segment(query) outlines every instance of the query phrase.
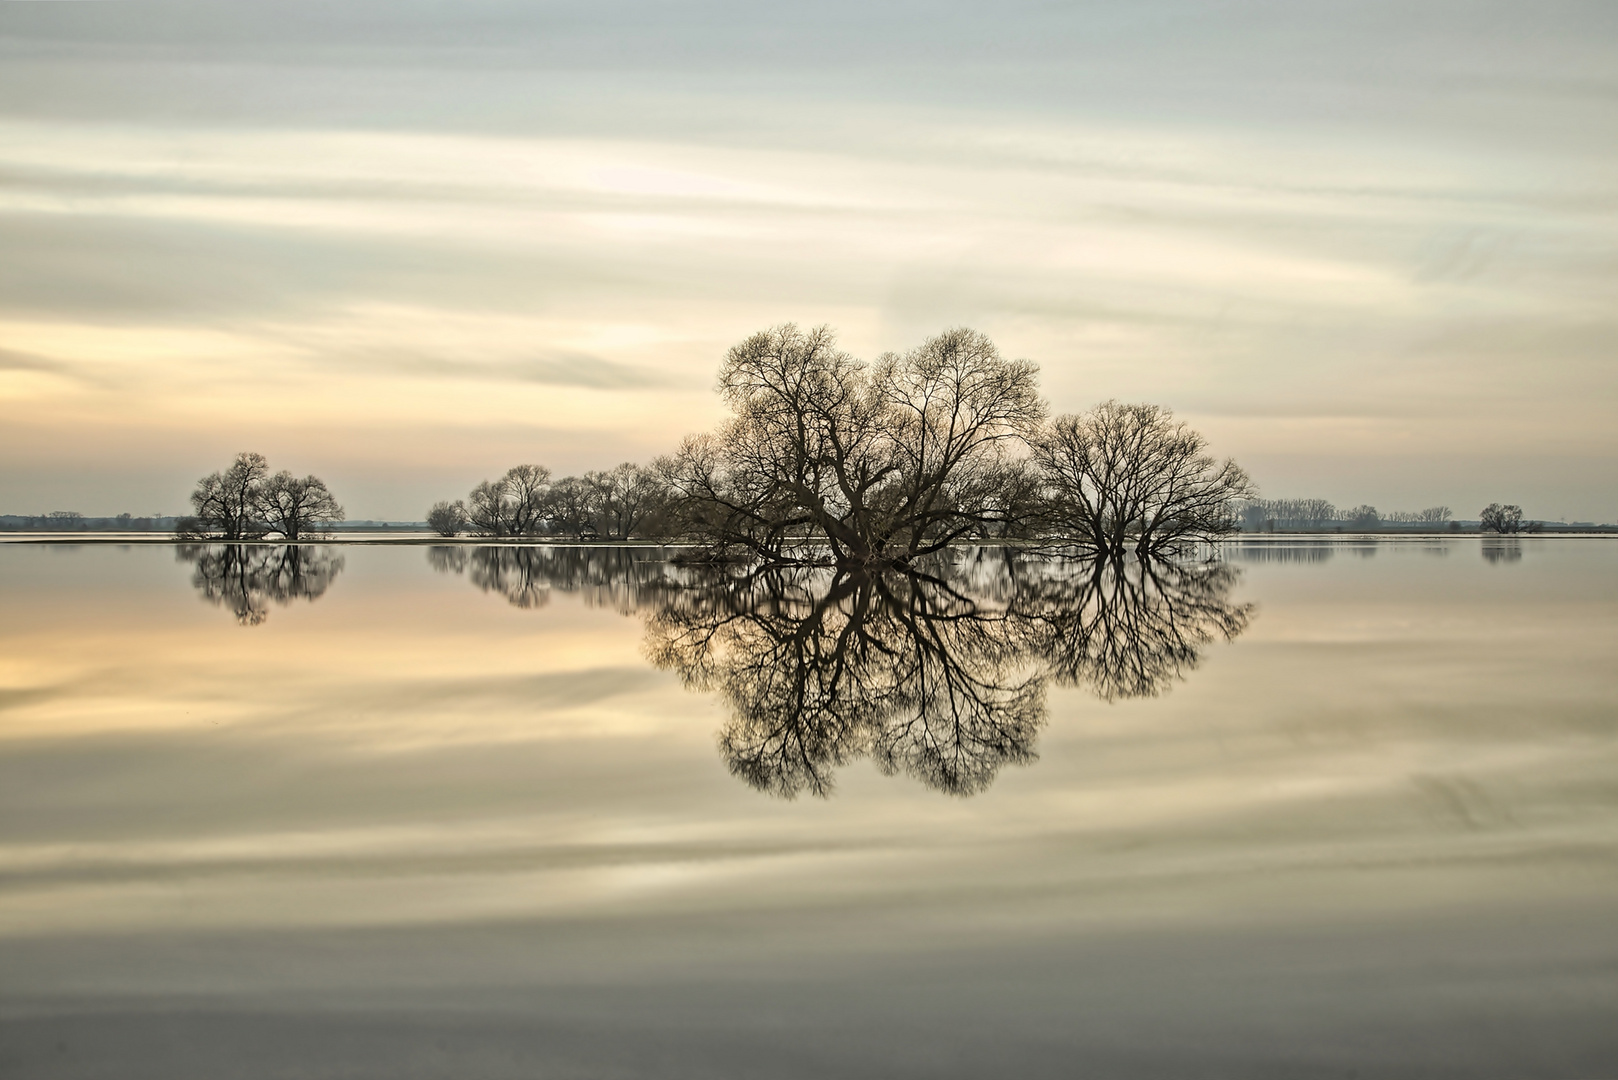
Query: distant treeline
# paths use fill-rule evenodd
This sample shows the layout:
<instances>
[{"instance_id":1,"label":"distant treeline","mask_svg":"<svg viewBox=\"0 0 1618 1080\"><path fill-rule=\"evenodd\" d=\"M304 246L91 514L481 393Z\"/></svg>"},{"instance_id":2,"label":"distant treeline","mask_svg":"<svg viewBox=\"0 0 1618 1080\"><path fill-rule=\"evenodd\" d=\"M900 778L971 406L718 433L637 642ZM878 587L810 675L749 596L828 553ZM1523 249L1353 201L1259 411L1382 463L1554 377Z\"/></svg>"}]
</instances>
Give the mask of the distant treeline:
<instances>
[{"instance_id":1,"label":"distant treeline","mask_svg":"<svg viewBox=\"0 0 1618 1080\"><path fill-rule=\"evenodd\" d=\"M1384 513L1368 503L1340 510L1327 499L1253 499L1241 504L1239 511L1243 532L1348 530L1369 531L1389 527L1430 530L1460 527L1448 506L1436 506L1417 511L1395 511Z\"/></svg>"},{"instance_id":2,"label":"distant treeline","mask_svg":"<svg viewBox=\"0 0 1618 1080\"><path fill-rule=\"evenodd\" d=\"M40 515L0 515L0 531L89 532L172 532L176 526L178 519L172 516L157 515L138 517L125 513L107 517L88 517L76 511L54 511Z\"/></svg>"}]
</instances>

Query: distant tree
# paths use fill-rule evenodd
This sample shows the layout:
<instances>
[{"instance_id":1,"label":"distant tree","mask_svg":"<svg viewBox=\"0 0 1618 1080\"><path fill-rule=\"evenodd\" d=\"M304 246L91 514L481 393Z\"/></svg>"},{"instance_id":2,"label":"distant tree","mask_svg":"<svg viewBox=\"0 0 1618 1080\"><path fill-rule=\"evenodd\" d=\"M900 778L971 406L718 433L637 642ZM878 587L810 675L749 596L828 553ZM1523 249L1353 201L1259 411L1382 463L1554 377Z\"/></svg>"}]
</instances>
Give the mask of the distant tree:
<instances>
[{"instance_id":1,"label":"distant tree","mask_svg":"<svg viewBox=\"0 0 1618 1080\"><path fill-rule=\"evenodd\" d=\"M1187 540L1212 538L1237 531L1239 503L1257 495L1251 480L1233 460L1218 461L1206 453L1206 440L1160 406L1109 401L1084 414L1060 416L1033 438L1034 454L1050 490L1051 524L1058 536L1107 552L1154 552Z\"/></svg>"},{"instance_id":2,"label":"distant tree","mask_svg":"<svg viewBox=\"0 0 1618 1080\"><path fill-rule=\"evenodd\" d=\"M50 512L47 516L46 527L54 531L81 531L87 527L82 513L75 511L63 511L59 510Z\"/></svg>"},{"instance_id":3,"label":"distant tree","mask_svg":"<svg viewBox=\"0 0 1618 1080\"><path fill-rule=\"evenodd\" d=\"M429 527L443 537L455 537L467 526L467 512L465 504L461 499L453 502L443 501L436 502L428 513L426 519Z\"/></svg>"},{"instance_id":4,"label":"distant tree","mask_svg":"<svg viewBox=\"0 0 1618 1080\"><path fill-rule=\"evenodd\" d=\"M1423 523L1434 524L1442 524L1448 522L1452 516L1450 508L1446 506L1433 506L1419 512L1417 520Z\"/></svg>"},{"instance_id":5,"label":"distant tree","mask_svg":"<svg viewBox=\"0 0 1618 1080\"><path fill-rule=\"evenodd\" d=\"M261 454L245 452L239 454L228 469L203 477L190 497L194 515L180 520L176 532L183 538L214 538L230 542L258 539L268 531L262 517L261 497L268 474L267 462Z\"/></svg>"},{"instance_id":6,"label":"distant tree","mask_svg":"<svg viewBox=\"0 0 1618 1080\"><path fill-rule=\"evenodd\" d=\"M587 473L584 480L595 489L596 530L599 535L613 539L628 539L659 509L665 497L664 489L653 470L626 461L608 471Z\"/></svg>"},{"instance_id":7,"label":"distant tree","mask_svg":"<svg viewBox=\"0 0 1618 1080\"><path fill-rule=\"evenodd\" d=\"M597 535L596 523L600 513L603 493L599 485L586 478L568 476L550 486L544 505L544 516L549 529L555 534L581 540Z\"/></svg>"},{"instance_id":8,"label":"distant tree","mask_svg":"<svg viewBox=\"0 0 1618 1080\"><path fill-rule=\"evenodd\" d=\"M1319 528L1337 519L1336 507L1326 499L1249 499L1239 505L1238 509L1244 530L1255 532L1268 528Z\"/></svg>"},{"instance_id":9,"label":"distant tree","mask_svg":"<svg viewBox=\"0 0 1618 1080\"><path fill-rule=\"evenodd\" d=\"M543 530L545 501L550 485L550 470L542 466L526 464L514 467L499 479L480 483L471 493L467 506L467 520L472 533L486 537L536 536Z\"/></svg>"},{"instance_id":10,"label":"distant tree","mask_svg":"<svg viewBox=\"0 0 1618 1080\"><path fill-rule=\"evenodd\" d=\"M323 481L313 475L297 478L289 471L283 470L263 482L258 493L258 512L269 533L277 533L289 541L296 541L311 534L325 535L328 525L344 520L345 514Z\"/></svg>"},{"instance_id":11,"label":"distant tree","mask_svg":"<svg viewBox=\"0 0 1618 1080\"><path fill-rule=\"evenodd\" d=\"M1363 504L1344 512L1343 519L1348 526L1354 529L1364 531L1378 528L1381 524L1381 517L1375 507L1368 504Z\"/></svg>"},{"instance_id":12,"label":"distant tree","mask_svg":"<svg viewBox=\"0 0 1618 1080\"><path fill-rule=\"evenodd\" d=\"M1504 534L1513 534L1519 531L1522 525L1523 511L1518 505L1491 503L1480 512L1480 527L1482 531Z\"/></svg>"}]
</instances>

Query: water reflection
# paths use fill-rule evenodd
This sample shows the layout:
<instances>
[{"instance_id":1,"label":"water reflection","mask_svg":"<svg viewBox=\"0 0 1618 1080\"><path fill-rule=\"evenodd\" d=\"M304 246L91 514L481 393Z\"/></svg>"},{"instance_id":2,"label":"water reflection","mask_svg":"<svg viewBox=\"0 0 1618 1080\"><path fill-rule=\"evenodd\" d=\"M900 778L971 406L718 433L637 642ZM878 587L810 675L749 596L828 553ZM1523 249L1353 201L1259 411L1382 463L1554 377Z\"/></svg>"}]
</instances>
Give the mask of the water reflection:
<instances>
[{"instance_id":1,"label":"water reflection","mask_svg":"<svg viewBox=\"0 0 1618 1080\"><path fill-rule=\"evenodd\" d=\"M1522 560L1523 554L1520 540L1513 536L1483 536L1481 543L1481 550L1484 560L1490 563L1516 562Z\"/></svg>"},{"instance_id":2,"label":"water reflection","mask_svg":"<svg viewBox=\"0 0 1618 1080\"><path fill-rule=\"evenodd\" d=\"M1331 543L1317 541L1294 543L1259 542L1239 542L1226 545L1226 553L1236 561L1254 563L1322 563L1331 559L1334 553Z\"/></svg>"},{"instance_id":3,"label":"water reflection","mask_svg":"<svg viewBox=\"0 0 1618 1080\"><path fill-rule=\"evenodd\" d=\"M1044 721L1046 683L1086 687L1104 700L1156 696L1195 667L1205 646L1240 635L1253 611L1228 599L1240 572L1224 563L1180 564L1158 560L1033 557L992 549L953 552L898 572L871 574L823 566L729 570L674 566L652 549L479 546L430 550L430 563L525 608L544 604L553 590L583 593L588 602L644 617L648 657L692 689L719 694L731 710L718 742L730 771L755 788L782 796L830 794L837 767L867 757L887 774L904 773L939 791L966 796L985 789L1004 766L1034 761L1034 741Z\"/></svg>"},{"instance_id":4,"label":"water reflection","mask_svg":"<svg viewBox=\"0 0 1618 1080\"><path fill-rule=\"evenodd\" d=\"M802 567L701 581L673 592L648 615L648 651L655 665L676 672L688 687L722 694L733 714L718 740L730 771L758 789L790 797L805 791L822 796L831 790L833 769L857 757L870 757L886 774L904 773L951 794L970 794L988 786L1002 765L1033 760L1032 744L1044 717L1043 678L1029 669L1009 609L981 604L947 576L917 572L875 575Z\"/></svg>"},{"instance_id":5,"label":"water reflection","mask_svg":"<svg viewBox=\"0 0 1618 1080\"><path fill-rule=\"evenodd\" d=\"M230 609L241 625L260 625L268 616L270 604L285 606L297 599L315 600L324 594L344 567L344 559L327 548L301 545L212 545L186 544L177 546L177 560L194 564L193 584L208 603Z\"/></svg>"},{"instance_id":6,"label":"water reflection","mask_svg":"<svg viewBox=\"0 0 1618 1080\"><path fill-rule=\"evenodd\" d=\"M644 548L561 546L527 546L505 547L480 545L474 546L436 546L428 549L429 564L442 573L469 574L470 582L482 591L501 595L514 606L534 609L547 604L553 591L581 595L589 606L613 608L627 615L639 610L651 592L666 593L674 569L660 549Z\"/></svg>"},{"instance_id":7,"label":"water reflection","mask_svg":"<svg viewBox=\"0 0 1618 1080\"><path fill-rule=\"evenodd\" d=\"M1247 627L1253 605L1233 605L1227 600L1240 572L1225 563L1180 564L1158 560L1091 560L1037 566L1036 572L1026 573L1017 598L1017 616L1027 627L1033 651L1042 657L1050 673L1062 684L1088 687L1105 700L1156 696L1196 666L1204 647L1218 640L1232 640Z\"/></svg>"}]
</instances>

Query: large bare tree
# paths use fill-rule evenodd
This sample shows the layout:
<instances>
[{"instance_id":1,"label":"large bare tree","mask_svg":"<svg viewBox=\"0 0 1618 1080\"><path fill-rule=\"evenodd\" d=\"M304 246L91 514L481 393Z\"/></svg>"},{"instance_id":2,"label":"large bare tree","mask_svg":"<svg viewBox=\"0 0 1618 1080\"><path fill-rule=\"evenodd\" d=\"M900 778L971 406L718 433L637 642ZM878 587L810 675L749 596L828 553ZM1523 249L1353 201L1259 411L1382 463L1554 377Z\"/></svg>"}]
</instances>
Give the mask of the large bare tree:
<instances>
[{"instance_id":1,"label":"large bare tree","mask_svg":"<svg viewBox=\"0 0 1618 1080\"><path fill-rule=\"evenodd\" d=\"M1480 512L1480 531L1510 534L1518 532L1522 528L1523 512L1519 505L1491 503Z\"/></svg>"},{"instance_id":2,"label":"large bare tree","mask_svg":"<svg viewBox=\"0 0 1618 1080\"><path fill-rule=\"evenodd\" d=\"M267 462L263 455L243 451L228 468L202 477L190 497L194 514L179 521L176 532L184 539L216 538L229 542L258 539L268 530L261 516L260 497L268 472Z\"/></svg>"},{"instance_id":3,"label":"large bare tree","mask_svg":"<svg viewBox=\"0 0 1618 1080\"><path fill-rule=\"evenodd\" d=\"M1107 552L1156 552L1189 540L1215 538L1237 530L1239 501L1253 498L1257 492L1244 471L1230 459L1219 462L1206 452L1206 440L1161 406L1107 401L1084 414L1060 416L1033 439L1034 454L1049 487L1049 528L1056 537Z\"/></svg>"},{"instance_id":4,"label":"large bare tree","mask_svg":"<svg viewBox=\"0 0 1618 1080\"><path fill-rule=\"evenodd\" d=\"M824 543L837 563L860 565L905 562L966 536L991 534L1005 518L1005 492L1021 477L1018 449L1042 416L1034 364L1003 359L987 337L967 329L951 330L904 354L886 354L871 366L838 349L832 331L824 326L808 331L786 324L754 335L730 350L720 370L719 389L734 414L715 436L692 438L660 466L688 531L720 548L740 547L770 559L780 559L795 545Z\"/></svg>"},{"instance_id":5,"label":"large bare tree","mask_svg":"<svg viewBox=\"0 0 1618 1080\"><path fill-rule=\"evenodd\" d=\"M495 480L482 482L473 489L467 502L466 515L467 525L474 534L487 537L510 537L539 535L545 528L545 503L549 488L550 470L540 465L525 464L513 467L503 476Z\"/></svg>"},{"instance_id":6,"label":"large bare tree","mask_svg":"<svg viewBox=\"0 0 1618 1080\"><path fill-rule=\"evenodd\" d=\"M284 470L265 480L259 491L258 498L259 513L269 533L278 533L287 541L296 541L312 533L324 535L329 525L344 520L344 511L322 480L312 475L299 478Z\"/></svg>"}]
</instances>

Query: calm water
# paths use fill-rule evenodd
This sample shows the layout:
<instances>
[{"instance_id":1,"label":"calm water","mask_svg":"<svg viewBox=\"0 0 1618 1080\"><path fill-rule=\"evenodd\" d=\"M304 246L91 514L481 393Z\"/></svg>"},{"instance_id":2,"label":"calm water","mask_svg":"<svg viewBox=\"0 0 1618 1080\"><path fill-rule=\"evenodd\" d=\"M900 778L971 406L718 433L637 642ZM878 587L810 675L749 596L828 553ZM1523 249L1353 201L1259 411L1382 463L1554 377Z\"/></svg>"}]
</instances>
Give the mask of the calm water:
<instances>
[{"instance_id":1,"label":"calm water","mask_svg":"<svg viewBox=\"0 0 1618 1080\"><path fill-rule=\"evenodd\" d=\"M707 580L642 552L347 546L302 551L0 545L0 1069L5 1077L1139 1076L1596 1077L1618 1072L1618 542L1552 539L1483 543L1474 537L1440 542L1234 544L1214 569L1104 569L967 554L923 580L852 580L821 571L746 581Z\"/></svg>"}]
</instances>

